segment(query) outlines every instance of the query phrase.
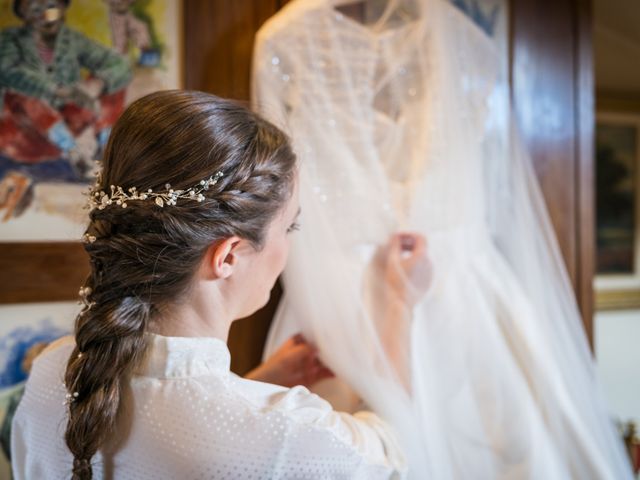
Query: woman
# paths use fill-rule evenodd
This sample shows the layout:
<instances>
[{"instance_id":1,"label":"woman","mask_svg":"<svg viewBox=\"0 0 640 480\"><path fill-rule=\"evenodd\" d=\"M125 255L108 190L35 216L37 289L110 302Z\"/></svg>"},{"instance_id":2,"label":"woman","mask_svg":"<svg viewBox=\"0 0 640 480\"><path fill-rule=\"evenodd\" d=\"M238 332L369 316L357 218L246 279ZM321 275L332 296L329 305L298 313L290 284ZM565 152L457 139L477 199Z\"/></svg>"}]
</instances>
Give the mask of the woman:
<instances>
[{"instance_id":1,"label":"woman","mask_svg":"<svg viewBox=\"0 0 640 480\"><path fill-rule=\"evenodd\" d=\"M404 470L404 459L388 427L371 412L350 415L333 411L329 404L300 386L289 389L233 376L229 370L230 354L225 343L232 320L249 315L267 302L270 290L284 266L299 211L295 159L285 136L270 123L232 102L199 92L168 91L152 94L133 103L116 124L104 155L104 169L90 198L90 221L84 239L93 270L81 292L86 307L76 321L75 337L59 340L37 359L13 424L12 445L15 478L155 478L388 478ZM391 243L390 255L400 255L400 244L413 243L411 256L424 257L410 236Z\"/></svg>"}]
</instances>

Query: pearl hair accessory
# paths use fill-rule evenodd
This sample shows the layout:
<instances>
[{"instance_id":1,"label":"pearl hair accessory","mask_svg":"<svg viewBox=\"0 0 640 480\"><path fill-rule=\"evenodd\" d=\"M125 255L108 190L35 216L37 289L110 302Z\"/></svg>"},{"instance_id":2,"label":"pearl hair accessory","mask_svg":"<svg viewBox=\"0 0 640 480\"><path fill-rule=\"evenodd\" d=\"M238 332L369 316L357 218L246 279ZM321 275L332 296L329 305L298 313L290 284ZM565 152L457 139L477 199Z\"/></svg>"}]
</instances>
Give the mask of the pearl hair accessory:
<instances>
[{"instance_id":1,"label":"pearl hair accessory","mask_svg":"<svg viewBox=\"0 0 640 480\"><path fill-rule=\"evenodd\" d=\"M67 389L67 393L65 395L65 399L63 403L63 405L68 406L75 401L79 397L79 393L77 391L71 392L69 390L65 382L61 382L66 391ZM83 358L83 353L79 352L76 357L79 360Z\"/></svg>"},{"instance_id":2,"label":"pearl hair accessory","mask_svg":"<svg viewBox=\"0 0 640 480\"><path fill-rule=\"evenodd\" d=\"M64 405L68 405L75 401L78 396L79 396L78 392L74 392L72 393L68 393L65 395L65 399L66 399L63 404Z\"/></svg>"},{"instance_id":3,"label":"pearl hair accessory","mask_svg":"<svg viewBox=\"0 0 640 480\"><path fill-rule=\"evenodd\" d=\"M198 185L185 190L174 190L168 182L165 186L166 191L158 192L149 189L145 192L138 191L136 187L132 187L125 191L123 187L110 185L110 193L93 190L89 192L89 209L97 208L101 210L111 205L117 205L123 208L127 208L129 201L142 201L150 199L154 199L155 203L160 207L176 205L178 199L194 200L200 202L205 200L204 192L217 183L224 175L223 171L219 171L207 179L200 181ZM95 237L85 234L83 241L90 243L95 242Z\"/></svg>"},{"instance_id":4,"label":"pearl hair accessory","mask_svg":"<svg viewBox=\"0 0 640 480\"><path fill-rule=\"evenodd\" d=\"M69 392L65 394L65 400L63 403L64 406L68 406L72 403L79 397L79 393L76 391L72 392ZM62 382L64 389L68 391L68 390L67 386L65 382Z\"/></svg>"},{"instance_id":5,"label":"pearl hair accessory","mask_svg":"<svg viewBox=\"0 0 640 480\"><path fill-rule=\"evenodd\" d=\"M80 288L79 292L80 300L79 304L84 305L84 309L82 313L83 313L91 309L95 303L96 302L91 302L88 300L88 296L92 293L92 289L89 287L84 287L84 286Z\"/></svg>"}]
</instances>

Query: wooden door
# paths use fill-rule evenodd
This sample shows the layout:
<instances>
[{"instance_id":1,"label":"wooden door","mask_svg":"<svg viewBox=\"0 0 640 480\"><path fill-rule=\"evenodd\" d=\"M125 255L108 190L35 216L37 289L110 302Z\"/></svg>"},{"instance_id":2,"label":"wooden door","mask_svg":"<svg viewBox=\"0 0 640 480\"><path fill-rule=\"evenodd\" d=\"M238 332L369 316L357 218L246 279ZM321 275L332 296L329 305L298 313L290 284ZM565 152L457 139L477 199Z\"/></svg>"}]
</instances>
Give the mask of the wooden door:
<instances>
[{"instance_id":1,"label":"wooden door","mask_svg":"<svg viewBox=\"0 0 640 480\"><path fill-rule=\"evenodd\" d=\"M591 30L592 13L591 0L511 0L511 49L512 97L521 130L531 153L563 255L581 310L587 336L592 344L593 286L595 245L594 222L595 217L593 147L594 123L594 93Z\"/></svg>"}]
</instances>

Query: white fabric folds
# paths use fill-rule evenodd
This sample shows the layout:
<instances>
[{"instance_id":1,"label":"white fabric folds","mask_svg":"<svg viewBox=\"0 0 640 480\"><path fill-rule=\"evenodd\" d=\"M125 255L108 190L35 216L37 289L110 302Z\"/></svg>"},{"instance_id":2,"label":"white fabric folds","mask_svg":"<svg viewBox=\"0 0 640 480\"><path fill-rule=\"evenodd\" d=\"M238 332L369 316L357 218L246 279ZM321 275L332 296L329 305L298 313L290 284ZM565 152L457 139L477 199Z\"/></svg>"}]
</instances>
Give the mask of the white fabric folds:
<instances>
[{"instance_id":1,"label":"white fabric folds","mask_svg":"<svg viewBox=\"0 0 640 480\"><path fill-rule=\"evenodd\" d=\"M529 156L518 139L510 111L508 87L501 72L499 53L488 35L451 3L441 0L358 1L365 13L358 20L346 14L344 2L321 0L294 0L263 26L256 39L253 75L254 107L291 134L301 165L301 228L284 275L284 297L270 334L267 355L290 335L300 330L318 344L322 358L340 377L317 388L338 407L349 409L361 399L396 427L409 460L411 479L631 479L630 469L602 399L578 311ZM415 306L402 303L388 283L394 265L379 265L379 254L393 231L415 231L426 235L433 264L432 288ZM413 289L413 278L404 278L404 291Z\"/></svg>"}]
</instances>

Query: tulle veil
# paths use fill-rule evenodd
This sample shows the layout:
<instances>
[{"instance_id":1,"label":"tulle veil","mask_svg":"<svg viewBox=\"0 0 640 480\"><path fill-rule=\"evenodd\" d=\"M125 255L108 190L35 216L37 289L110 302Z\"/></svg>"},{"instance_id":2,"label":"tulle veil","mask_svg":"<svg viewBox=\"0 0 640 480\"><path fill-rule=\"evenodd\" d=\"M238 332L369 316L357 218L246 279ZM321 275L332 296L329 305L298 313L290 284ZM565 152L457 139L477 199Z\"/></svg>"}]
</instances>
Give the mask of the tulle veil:
<instances>
[{"instance_id":1,"label":"tulle veil","mask_svg":"<svg viewBox=\"0 0 640 480\"><path fill-rule=\"evenodd\" d=\"M265 352L266 356L291 334L301 331L318 345L323 360L339 377L316 388L339 408L353 410L365 404L393 424L406 451L412 479L631 479L630 469L603 401L577 306L529 156L519 138L511 110L503 54L488 33L453 4L444 0L369 0L361 2L363 22L350 17L339 0L294 0L263 26L256 39L252 85L254 107L291 134L300 162L301 222L283 278L284 296L273 324ZM394 311L390 329L387 305L397 303L385 272L401 266L381 267L377 259L392 233L400 231L419 232L426 236L432 267L431 287L420 302ZM407 290L415 280L405 276Z\"/></svg>"}]
</instances>

